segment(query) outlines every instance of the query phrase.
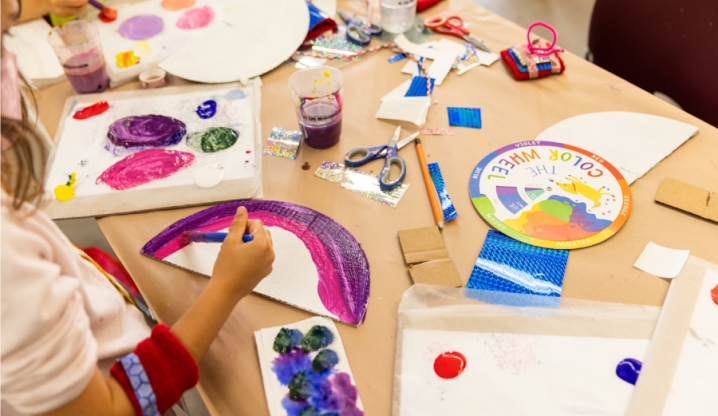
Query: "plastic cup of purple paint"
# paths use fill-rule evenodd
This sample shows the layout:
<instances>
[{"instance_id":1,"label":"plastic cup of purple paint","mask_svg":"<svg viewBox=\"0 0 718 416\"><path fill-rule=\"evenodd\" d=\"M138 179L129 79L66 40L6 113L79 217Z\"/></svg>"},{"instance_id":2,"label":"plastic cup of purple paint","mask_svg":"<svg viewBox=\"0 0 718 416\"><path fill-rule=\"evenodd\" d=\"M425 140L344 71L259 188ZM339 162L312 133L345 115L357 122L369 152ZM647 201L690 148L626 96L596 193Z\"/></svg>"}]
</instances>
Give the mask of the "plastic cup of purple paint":
<instances>
[{"instance_id":1,"label":"plastic cup of purple paint","mask_svg":"<svg viewBox=\"0 0 718 416\"><path fill-rule=\"evenodd\" d=\"M338 143L341 135L342 113L343 102L342 98L344 79L343 74L335 68L324 66L305 68L293 74L290 78L288 83L292 92L298 121L305 144L313 148L322 149L332 147Z\"/></svg>"},{"instance_id":2,"label":"plastic cup of purple paint","mask_svg":"<svg viewBox=\"0 0 718 416\"><path fill-rule=\"evenodd\" d=\"M65 23L53 29L48 36L48 40L53 48L68 79L76 92L80 94L102 92L108 88L110 81L106 71L105 61L102 52L100 38L97 28L90 22L78 20Z\"/></svg>"}]
</instances>

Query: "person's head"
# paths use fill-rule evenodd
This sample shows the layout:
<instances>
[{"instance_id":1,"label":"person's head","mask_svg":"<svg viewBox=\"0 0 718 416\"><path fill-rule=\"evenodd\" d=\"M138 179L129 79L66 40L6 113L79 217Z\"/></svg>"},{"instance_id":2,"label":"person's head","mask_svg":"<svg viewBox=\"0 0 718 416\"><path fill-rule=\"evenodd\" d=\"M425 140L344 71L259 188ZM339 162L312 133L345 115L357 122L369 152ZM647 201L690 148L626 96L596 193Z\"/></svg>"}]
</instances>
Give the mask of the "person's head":
<instances>
[{"instance_id":1,"label":"person's head","mask_svg":"<svg viewBox=\"0 0 718 416\"><path fill-rule=\"evenodd\" d=\"M47 155L43 140L36 131L27 121L27 109L20 95L20 85L14 56L5 49L4 44L0 44L1 71L0 76L0 100L2 148L0 183L3 191L9 194L13 199L13 205L17 210L23 202L37 203L42 198L44 169ZM6 34L20 14L20 4L18 0L1 0L1 27L3 35Z\"/></svg>"}]
</instances>

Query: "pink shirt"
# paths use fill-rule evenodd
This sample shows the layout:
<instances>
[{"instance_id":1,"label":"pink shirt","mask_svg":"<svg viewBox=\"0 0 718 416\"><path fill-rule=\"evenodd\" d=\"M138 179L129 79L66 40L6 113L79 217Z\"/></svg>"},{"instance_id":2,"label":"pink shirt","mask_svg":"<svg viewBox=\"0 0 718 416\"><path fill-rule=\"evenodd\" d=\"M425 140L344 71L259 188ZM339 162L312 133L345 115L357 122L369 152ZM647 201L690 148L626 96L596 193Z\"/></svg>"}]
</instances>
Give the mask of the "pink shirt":
<instances>
[{"instance_id":1,"label":"pink shirt","mask_svg":"<svg viewBox=\"0 0 718 416\"><path fill-rule=\"evenodd\" d=\"M11 199L3 193L1 199L1 260L0 264L1 290L1 368L2 415L36 414L56 409L76 398L86 388L97 364L106 376L114 360L132 351L141 340L149 336L150 330L141 313L124 299L108 280L89 262L83 259L67 238L46 215L26 203L18 212L13 211Z\"/></svg>"}]
</instances>

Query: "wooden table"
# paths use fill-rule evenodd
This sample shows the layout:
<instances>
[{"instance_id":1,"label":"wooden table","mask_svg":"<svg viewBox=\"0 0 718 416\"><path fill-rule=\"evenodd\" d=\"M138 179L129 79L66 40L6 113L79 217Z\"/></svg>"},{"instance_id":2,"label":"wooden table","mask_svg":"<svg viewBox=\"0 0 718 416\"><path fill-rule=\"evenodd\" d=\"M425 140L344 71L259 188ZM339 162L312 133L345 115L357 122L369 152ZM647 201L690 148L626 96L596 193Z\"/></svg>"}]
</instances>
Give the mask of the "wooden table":
<instances>
[{"instance_id":1,"label":"wooden table","mask_svg":"<svg viewBox=\"0 0 718 416\"><path fill-rule=\"evenodd\" d=\"M544 129L568 117L596 111L635 111L667 117L699 126L699 133L633 185L634 209L625 227L607 242L570 253L563 293L566 297L661 306L669 283L631 267L649 240L670 247L690 249L691 254L718 264L718 225L655 203L653 199L663 178L668 176L709 189L718 190L718 130L570 53L565 53L566 74L538 81L515 82L502 62L474 69L460 77L453 72L432 96L438 103L429 110L427 126L448 126L446 106L482 107L484 127L480 130L458 128L455 136L427 136L422 139L429 162L440 162L447 187L460 217L447 225L443 236L461 279L467 281L489 227L474 210L468 194L468 180L475 164L488 153L509 143L534 139ZM415 155L411 149L402 151L408 170L406 182L412 185L396 210L349 192L332 183L313 177L313 173L322 161L340 161L351 147L380 144L392 134L397 123L374 118L381 97L408 77L399 72L403 63L388 64L389 51L380 51L352 63L332 63L346 75L343 138L336 147L320 151L303 146L296 161L266 156L263 161L265 198L287 201L313 208L337 220L354 235L366 251L372 272L372 287L365 323L358 328L338 325L368 415L388 415L391 409L397 309L403 292L412 285L397 240L397 230L431 226L433 219ZM201 364L201 390L213 415L267 415L253 332L261 328L287 324L310 317L309 313L253 294L239 303ZM161 321L172 325L196 298L206 283L204 278L141 256L138 250L157 233L175 221L205 207L196 207L102 218L98 220L103 231ZM470 30L495 51L525 41L525 30L465 0L447 0L424 14L460 14L470 25ZM284 65L262 77L262 128L265 139L273 127L297 128L286 81L296 69ZM74 93L67 82L38 92L40 117L52 135L56 130L64 100ZM364 13L363 2L338 1L340 8ZM367 164L366 169L378 173L383 161ZM416 131L416 126L401 122L405 132ZM137 82L120 89L138 89ZM305 163L312 165L308 171L300 167Z\"/></svg>"}]
</instances>

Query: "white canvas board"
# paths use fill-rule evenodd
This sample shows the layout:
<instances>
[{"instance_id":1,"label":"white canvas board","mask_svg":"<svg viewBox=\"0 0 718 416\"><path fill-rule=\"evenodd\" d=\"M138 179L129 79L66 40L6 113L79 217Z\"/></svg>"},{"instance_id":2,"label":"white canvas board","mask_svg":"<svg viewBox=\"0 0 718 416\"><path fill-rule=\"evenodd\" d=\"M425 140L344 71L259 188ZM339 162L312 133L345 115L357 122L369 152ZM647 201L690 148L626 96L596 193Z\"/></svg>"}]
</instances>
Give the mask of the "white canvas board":
<instances>
[{"instance_id":1,"label":"white canvas board","mask_svg":"<svg viewBox=\"0 0 718 416\"><path fill-rule=\"evenodd\" d=\"M33 88L42 88L62 81L66 79L64 72L55 53L47 39L48 34L52 29L50 25L42 19L38 19L11 27L3 37L4 47L17 56L17 63L19 71Z\"/></svg>"},{"instance_id":2,"label":"white canvas board","mask_svg":"<svg viewBox=\"0 0 718 416\"><path fill-rule=\"evenodd\" d=\"M539 134L536 140L571 144L593 152L608 161L618 169L630 184L645 174L667 156L698 132L698 128L689 124L666 118L648 114L628 112L601 112L580 115L566 119L550 127Z\"/></svg>"},{"instance_id":3,"label":"white canvas board","mask_svg":"<svg viewBox=\"0 0 718 416\"><path fill-rule=\"evenodd\" d=\"M650 241L634 264L635 267L653 275L664 278L675 278L679 273L688 259L689 254L689 250L679 250L661 246Z\"/></svg>"},{"instance_id":4,"label":"white canvas board","mask_svg":"<svg viewBox=\"0 0 718 416\"><path fill-rule=\"evenodd\" d=\"M53 219L103 215L240 199L261 195L261 127L259 123L260 83L256 79L249 87L242 87L237 84L220 87L179 87L156 90L98 94L70 98L56 140L57 146L51 158L47 182L49 205L44 209ZM105 170L133 152L127 149L113 146L107 137L109 126L115 121L124 117L150 114L163 115L185 122L187 134L180 143L163 149L193 153L195 158L192 164L167 177L122 190L116 190L96 180ZM239 138L232 147L213 153L205 153L190 147L186 140L188 135L211 127L229 127L239 132ZM216 163L223 168L221 184L211 188L201 188L194 177L197 173ZM78 110L101 100L106 100L111 107L106 112L83 120L76 120L71 116ZM72 173L76 174L74 197L65 203L54 198L54 188L67 182ZM196 112L198 106L209 99L217 101L217 112L212 118L201 119Z\"/></svg>"},{"instance_id":5,"label":"white canvas board","mask_svg":"<svg viewBox=\"0 0 718 416\"><path fill-rule=\"evenodd\" d=\"M275 68L291 57L306 38L309 22L309 13L305 0L236 0L223 10L224 17L221 23L209 28L201 35L189 42L187 46L159 64L161 68L172 74L192 81L208 83L219 83L246 80L263 74Z\"/></svg>"},{"instance_id":6,"label":"white canvas board","mask_svg":"<svg viewBox=\"0 0 718 416\"><path fill-rule=\"evenodd\" d=\"M649 343L648 339L629 339L527 334L486 333L415 329L403 329L403 350L401 376L401 405L399 415L415 416L444 414L453 416L470 415L624 415L635 387L616 376L616 365L626 358L644 359ZM436 375L433 366L436 357L446 351L460 352L466 359L466 367L460 375L452 379L442 379Z\"/></svg>"},{"instance_id":7,"label":"white canvas board","mask_svg":"<svg viewBox=\"0 0 718 416\"><path fill-rule=\"evenodd\" d=\"M272 273L260 282L254 290L254 292L289 304L316 314L335 319L339 318L324 306L318 294L319 273L309 251L301 239L292 233L281 228L268 226L272 236L275 258ZM166 257L163 261L200 274L209 277L220 250L221 244L208 244L196 243L187 246Z\"/></svg>"},{"instance_id":8,"label":"white canvas board","mask_svg":"<svg viewBox=\"0 0 718 416\"><path fill-rule=\"evenodd\" d=\"M296 323L255 331L255 337L266 398L271 416L282 416L287 414L281 404L282 399L288 394L288 388L280 383L272 369L272 362L280 355L272 349L275 338L282 328L295 329L305 334L315 325L326 326L334 335L334 341L326 347L337 353L339 360L335 367L336 372L346 373L350 375L352 385L356 385L340 335L334 323L329 319L318 317L314 317ZM364 410L361 400L358 396L356 404L357 409ZM312 356L316 356L315 352Z\"/></svg>"},{"instance_id":9,"label":"white canvas board","mask_svg":"<svg viewBox=\"0 0 718 416\"><path fill-rule=\"evenodd\" d=\"M426 119L431 102L430 97L404 97L393 99L383 100L375 117L381 119L391 119L412 122L418 126L422 126L426 123Z\"/></svg>"},{"instance_id":10,"label":"white canvas board","mask_svg":"<svg viewBox=\"0 0 718 416\"><path fill-rule=\"evenodd\" d=\"M708 269L704 276L696 303L691 316L688 332L685 337L679 358L662 415L692 415L696 416L717 414L715 403L715 395L718 390L718 305L711 299L711 290L718 287L718 271Z\"/></svg>"},{"instance_id":11,"label":"white canvas board","mask_svg":"<svg viewBox=\"0 0 718 416\"><path fill-rule=\"evenodd\" d=\"M117 11L118 17L115 21L108 23L100 21L94 8L87 13L86 18L95 24L100 34L107 70L112 86L117 86L135 79L142 71L155 66L164 59L170 56L214 26L221 25L224 18L224 10L233 3L228 0L195 0L195 4L190 8L211 7L215 14L214 19L205 27L193 29L182 29L177 26L177 22L183 14L191 8L174 11L170 11L163 8L160 0L147 0L135 3L112 5ZM143 41L127 39L120 34L119 29L124 22L135 16L146 14L157 16L163 20L163 30L158 34ZM116 54L132 50L140 60L138 64L123 68L117 65Z\"/></svg>"}]
</instances>

